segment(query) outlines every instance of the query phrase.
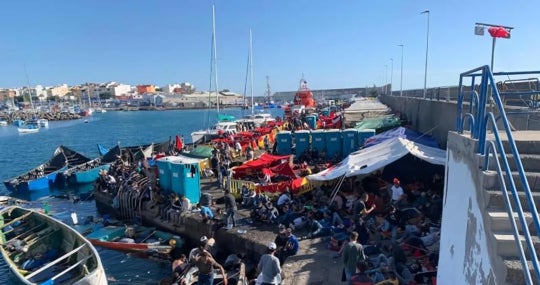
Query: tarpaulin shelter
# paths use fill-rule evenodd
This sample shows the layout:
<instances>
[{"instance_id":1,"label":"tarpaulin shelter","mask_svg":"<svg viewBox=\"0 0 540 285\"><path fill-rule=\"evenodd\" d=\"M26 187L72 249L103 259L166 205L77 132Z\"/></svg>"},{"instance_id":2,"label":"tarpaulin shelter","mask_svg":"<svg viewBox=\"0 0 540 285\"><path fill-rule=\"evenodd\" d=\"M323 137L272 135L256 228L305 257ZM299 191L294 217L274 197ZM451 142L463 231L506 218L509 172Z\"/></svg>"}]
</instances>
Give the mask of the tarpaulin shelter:
<instances>
[{"instance_id":1,"label":"tarpaulin shelter","mask_svg":"<svg viewBox=\"0 0 540 285\"><path fill-rule=\"evenodd\" d=\"M401 125L401 120L394 115L387 115L383 116L371 118L367 118L357 123L354 128L358 130L370 129L374 129L378 133L386 131L392 129Z\"/></svg>"},{"instance_id":2,"label":"tarpaulin shelter","mask_svg":"<svg viewBox=\"0 0 540 285\"><path fill-rule=\"evenodd\" d=\"M249 161L237 167L233 168L233 175L234 179L242 177L246 175L254 174L259 171L260 171L264 168L275 166L289 160L291 156L287 155L283 156L278 156L272 155L265 153L255 160Z\"/></svg>"},{"instance_id":3,"label":"tarpaulin shelter","mask_svg":"<svg viewBox=\"0 0 540 285\"><path fill-rule=\"evenodd\" d=\"M292 178L297 178L297 176L293 169L291 167L288 161L284 162L282 162L282 163L272 167L268 168L264 168L262 169L262 173L271 177L278 175L286 176Z\"/></svg>"},{"instance_id":4,"label":"tarpaulin shelter","mask_svg":"<svg viewBox=\"0 0 540 285\"><path fill-rule=\"evenodd\" d=\"M441 149L428 146L399 137L395 137L383 141L378 144L372 146L353 153L339 163L321 172L307 176L308 179L314 181L327 181L342 177L347 177L370 174L370 173L386 166L409 154L435 165L446 165L446 151Z\"/></svg>"},{"instance_id":5,"label":"tarpaulin shelter","mask_svg":"<svg viewBox=\"0 0 540 285\"><path fill-rule=\"evenodd\" d=\"M383 141L393 138L403 138L416 143L426 146L436 148L440 147L437 141L434 137L403 127L399 127L384 132L371 137L365 140L363 147L366 148L380 143Z\"/></svg>"}]
</instances>

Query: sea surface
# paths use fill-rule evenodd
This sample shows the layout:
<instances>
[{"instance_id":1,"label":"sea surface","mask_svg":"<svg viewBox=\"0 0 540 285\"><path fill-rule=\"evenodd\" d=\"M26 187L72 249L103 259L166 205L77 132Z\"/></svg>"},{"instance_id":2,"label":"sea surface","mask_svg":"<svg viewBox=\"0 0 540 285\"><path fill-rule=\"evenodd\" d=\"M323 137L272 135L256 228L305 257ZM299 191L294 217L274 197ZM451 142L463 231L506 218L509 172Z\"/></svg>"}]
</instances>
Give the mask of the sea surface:
<instances>
[{"instance_id":1,"label":"sea surface","mask_svg":"<svg viewBox=\"0 0 540 285\"><path fill-rule=\"evenodd\" d=\"M64 145L91 158L98 157L97 143L109 148L118 144L125 146L162 142L179 135L184 137L186 143L191 142L191 132L208 128L217 117L216 111L198 110L180 110L176 111L113 111L105 113L99 113L78 120L55 122L50 122L47 129L41 129L39 133L20 135L15 126L0 127L0 148L3 152L0 156L0 179L3 181L23 173L48 160L58 145ZM158 284L161 279L170 275L170 263L162 261L141 258L109 250L98 248L110 284ZM87 185L76 188L51 189L35 192L9 193L2 182L0 189L0 195L8 195L32 201L33 207L40 207L46 200L50 206L51 210L57 216L68 218L71 212L77 212L79 219L89 216L97 216L94 201L85 201L77 203L52 197L66 194L71 196L91 191L93 186ZM19 284L16 278L9 270L5 262L0 258L0 284ZM233 115L237 118L250 114L252 110L224 109L220 113ZM266 109L274 116L283 117L283 109Z\"/></svg>"}]
</instances>

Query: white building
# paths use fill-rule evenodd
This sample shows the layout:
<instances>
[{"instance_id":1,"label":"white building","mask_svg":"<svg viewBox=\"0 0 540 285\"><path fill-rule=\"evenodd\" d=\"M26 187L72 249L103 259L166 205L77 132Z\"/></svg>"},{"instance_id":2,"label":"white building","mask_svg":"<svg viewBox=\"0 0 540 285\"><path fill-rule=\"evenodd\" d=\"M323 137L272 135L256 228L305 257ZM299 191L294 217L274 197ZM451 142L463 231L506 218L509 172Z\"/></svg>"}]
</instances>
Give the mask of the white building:
<instances>
[{"instance_id":1,"label":"white building","mask_svg":"<svg viewBox=\"0 0 540 285\"><path fill-rule=\"evenodd\" d=\"M114 97L129 95L127 94L130 93L131 89L131 85L122 84L115 82L107 82L109 83L104 83L99 86L99 93L109 93Z\"/></svg>"},{"instance_id":2,"label":"white building","mask_svg":"<svg viewBox=\"0 0 540 285\"><path fill-rule=\"evenodd\" d=\"M181 87L181 85L179 84L168 84L162 87L161 88L162 92L166 94L170 94L174 93L175 88L176 89L180 89Z\"/></svg>"}]
</instances>

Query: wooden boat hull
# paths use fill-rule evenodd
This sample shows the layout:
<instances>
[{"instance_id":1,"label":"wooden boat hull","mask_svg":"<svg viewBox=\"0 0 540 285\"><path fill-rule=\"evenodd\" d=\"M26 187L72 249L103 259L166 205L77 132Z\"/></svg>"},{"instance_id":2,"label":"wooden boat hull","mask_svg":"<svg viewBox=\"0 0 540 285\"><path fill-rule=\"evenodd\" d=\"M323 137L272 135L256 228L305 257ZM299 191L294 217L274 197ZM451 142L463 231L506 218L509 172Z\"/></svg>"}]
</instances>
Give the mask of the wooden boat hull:
<instances>
[{"instance_id":1,"label":"wooden boat hull","mask_svg":"<svg viewBox=\"0 0 540 285\"><path fill-rule=\"evenodd\" d=\"M65 284L88 285L107 285L107 279L99 255L94 247L82 235L63 223L39 212L14 206L10 206L0 210L0 252L13 273L23 284Z\"/></svg>"},{"instance_id":2,"label":"wooden boat hull","mask_svg":"<svg viewBox=\"0 0 540 285\"><path fill-rule=\"evenodd\" d=\"M93 245L115 250L127 252L151 252L168 253L172 250L172 246L164 245L159 245L147 243L132 243L120 242L102 241L94 239L88 239Z\"/></svg>"},{"instance_id":3,"label":"wooden boat hull","mask_svg":"<svg viewBox=\"0 0 540 285\"><path fill-rule=\"evenodd\" d=\"M35 168L19 176L4 181L6 188L10 191L38 191L48 189L51 185L64 186L65 183L63 175L59 175L66 170L72 165L76 165L90 161L90 159L79 153L64 146L59 146L55 151L51 159Z\"/></svg>"},{"instance_id":4,"label":"wooden boat hull","mask_svg":"<svg viewBox=\"0 0 540 285\"><path fill-rule=\"evenodd\" d=\"M83 184L92 183L96 181L98 179L100 171L105 170L109 171L110 165L111 164L105 164L94 168L83 171L77 171L70 175L67 179L68 184Z\"/></svg>"}]
</instances>

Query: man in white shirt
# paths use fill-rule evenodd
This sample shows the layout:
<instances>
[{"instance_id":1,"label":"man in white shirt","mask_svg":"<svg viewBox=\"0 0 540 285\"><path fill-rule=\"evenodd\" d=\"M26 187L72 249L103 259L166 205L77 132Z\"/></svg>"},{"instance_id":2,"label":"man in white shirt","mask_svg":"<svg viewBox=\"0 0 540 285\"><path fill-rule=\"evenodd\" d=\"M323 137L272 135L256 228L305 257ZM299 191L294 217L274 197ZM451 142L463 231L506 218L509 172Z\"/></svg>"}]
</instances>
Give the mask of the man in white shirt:
<instances>
[{"instance_id":1,"label":"man in white shirt","mask_svg":"<svg viewBox=\"0 0 540 285\"><path fill-rule=\"evenodd\" d=\"M266 254L261 257L257 267L257 269L260 274L258 278L261 282L261 284L270 285L281 284L282 280L282 272L279 260L274 254L276 250L277 246L273 241L268 246L267 254Z\"/></svg>"},{"instance_id":2,"label":"man in white shirt","mask_svg":"<svg viewBox=\"0 0 540 285\"><path fill-rule=\"evenodd\" d=\"M400 201L403 197L404 192L402 187L400 185L400 181L396 178L394 178L393 181L394 185L391 187L392 203L394 205Z\"/></svg>"}]
</instances>

